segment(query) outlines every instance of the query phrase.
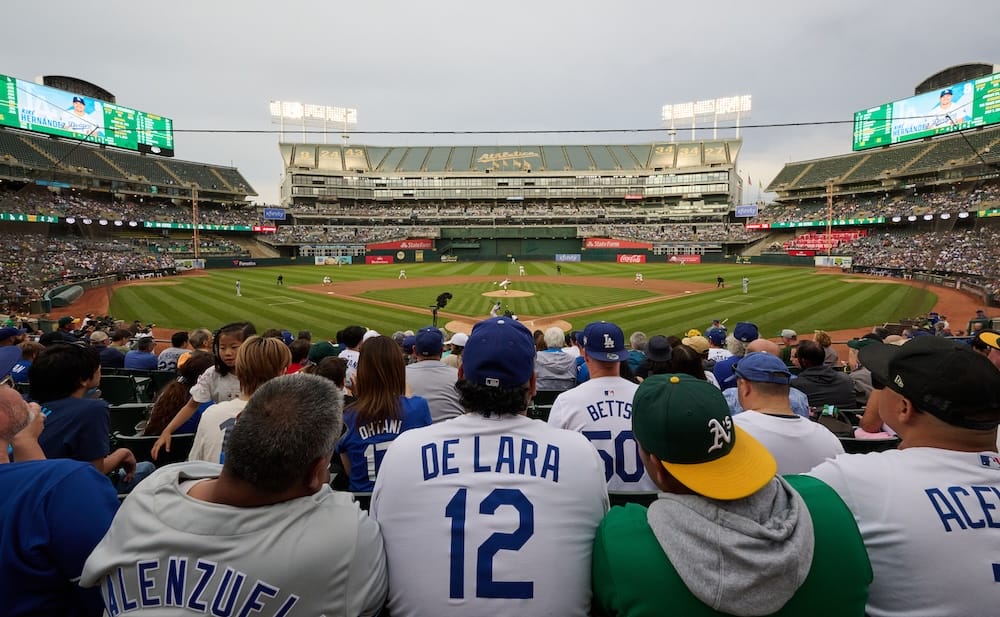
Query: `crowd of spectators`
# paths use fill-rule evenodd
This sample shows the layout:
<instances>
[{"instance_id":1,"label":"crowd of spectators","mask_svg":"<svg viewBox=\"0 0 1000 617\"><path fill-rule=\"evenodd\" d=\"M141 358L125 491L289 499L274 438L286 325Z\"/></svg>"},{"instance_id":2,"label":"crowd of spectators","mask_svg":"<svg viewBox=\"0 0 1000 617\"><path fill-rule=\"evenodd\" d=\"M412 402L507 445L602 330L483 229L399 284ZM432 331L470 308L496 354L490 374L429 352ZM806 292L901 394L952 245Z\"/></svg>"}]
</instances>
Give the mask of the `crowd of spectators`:
<instances>
[{"instance_id":1,"label":"crowd of spectators","mask_svg":"<svg viewBox=\"0 0 1000 617\"><path fill-rule=\"evenodd\" d=\"M5 312L25 312L31 302L40 299L45 290L51 286L102 275L114 275L124 278L131 273L146 272L174 268L173 256L154 253L140 243L120 240L87 240L79 238L55 238L40 234L0 233L0 305Z\"/></svg>"},{"instance_id":2,"label":"crowd of spectators","mask_svg":"<svg viewBox=\"0 0 1000 617\"><path fill-rule=\"evenodd\" d=\"M94 220L149 221L187 223L192 221L192 211L189 205L177 205L166 199L145 198L133 199L111 199L108 195L86 194L75 191L65 191L57 193L34 187L28 187L17 190L0 191L0 212L15 214L42 215L61 217L86 218ZM204 203L199 206L199 221L204 224L252 226L261 223L255 207L225 207Z\"/></svg>"},{"instance_id":3,"label":"crowd of spectators","mask_svg":"<svg viewBox=\"0 0 1000 617\"><path fill-rule=\"evenodd\" d=\"M397 225L373 227L368 228L357 226L344 227L329 225L289 225L280 227L274 235L261 236L260 240L274 245L289 244L323 244L336 243L359 244L409 238L431 238L439 236L439 229L431 226L403 226Z\"/></svg>"},{"instance_id":4,"label":"crowd of spectators","mask_svg":"<svg viewBox=\"0 0 1000 617\"><path fill-rule=\"evenodd\" d=\"M888 194L879 198L853 199L835 198L832 209L832 219L920 216L930 214L969 212L981 209L1000 206L1000 184L990 182L969 188L949 187L945 189L923 192L908 192L904 194ZM785 222L826 220L830 213L825 197L801 203L769 205L760 211L754 222Z\"/></svg>"},{"instance_id":5,"label":"crowd of spectators","mask_svg":"<svg viewBox=\"0 0 1000 617\"><path fill-rule=\"evenodd\" d=\"M653 242L710 242L741 243L754 241L767 233L757 230L749 230L741 225L709 224L700 224L694 225L686 224L626 225L578 225L578 234L583 237L602 237L623 238Z\"/></svg>"}]
</instances>

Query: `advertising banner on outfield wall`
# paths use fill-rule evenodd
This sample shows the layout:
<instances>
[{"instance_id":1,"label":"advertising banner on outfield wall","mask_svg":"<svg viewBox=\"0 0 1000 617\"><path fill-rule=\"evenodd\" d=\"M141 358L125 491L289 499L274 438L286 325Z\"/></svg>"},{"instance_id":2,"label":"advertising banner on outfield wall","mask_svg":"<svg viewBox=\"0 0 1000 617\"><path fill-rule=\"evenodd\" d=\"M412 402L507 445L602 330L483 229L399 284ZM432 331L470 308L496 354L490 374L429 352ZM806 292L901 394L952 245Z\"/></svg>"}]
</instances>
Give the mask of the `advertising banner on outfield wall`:
<instances>
[{"instance_id":1,"label":"advertising banner on outfield wall","mask_svg":"<svg viewBox=\"0 0 1000 617\"><path fill-rule=\"evenodd\" d=\"M205 259L175 259L174 263L176 271L186 271L200 269L205 269Z\"/></svg>"},{"instance_id":2,"label":"advertising banner on outfield wall","mask_svg":"<svg viewBox=\"0 0 1000 617\"><path fill-rule=\"evenodd\" d=\"M617 254L617 263L646 263L646 255L642 254Z\"/></svg>"},{"instance_id":3,"label":"advertising banner on outfield wall","mask_svg":"<svg viewBox=\"0 0 1000 617\"><path fill-rule=\"evenodd\" d=\"M365 264L390 264L394 263L394 257L390 255L367 255L365 258Z\"/></svg>"},{"instance_id":4,"label":"advertising banner on outfield wall","mask_svg":"<svg viewBox=\"0 0 1000 617\"><path fill-rule=\"evenodd\" d=\"M329 266L342 265L349 265L353 263L353 259L352 256L314 256L314 264L317 265Z\"/></svg>"},{"instance_id":5,"label":"advertising banner on outfield wall","mask_svg":"<svg viewBox=\"0 0 1000 617\"><path fill-rule=\"evenodd\" d=\"M578 254L555 254L555 262L581 262L582 258L581 254L577 253Z\"/></svg>"},{"instance_id":6,"label":"advertising banner on outfield wall","mask_svg":"<svg viewBox=\"0 0 1000 617\"><path fill-rule=\"evenodd\" d=\"M815 267L827 267L848 268L852 267L853 259L851 256L814 256Z\"/></svg>"},{"instance_id":7,"label":"advertising banner on outfield wall","mask_svg":"<svg viewBox=\"0 0 1000 617\"><path fill-rule=\"evenodd\" d=\"M668 258L668 263L693 264L700 264L702 256L700 255L673 255Z\"/></svg>"},{"instance_id":8,"label":"advertising banner on outfield wall","mask_svg":"<svg viewBox=\"0 0 1000 617\"><path fill-rule=\"evenodd\" d=\"M378 250L421 249L427 250L433 248L433 240L429 239L409 239L407 240L384 243L374 243L366 245L366 250L371 251Z\"/></svg>"},{"instance_id":9,"label":"advertising banner on outfield wall","mask_svg":"<svg viewBox=\"0 0 1000 617\"><path fill-rule=\"evenodd\" d=\"M630 241L617 239L603 238L586 238L584 244L585 249L619 248L622 249L643 249L652 250L652 244L648 243Z\"/></svg>"},{"instance_id":10,"label":"advertising banner on outfield wall","mask_svg":"<svg viewBox=\"0 0 1000 617\"><path fill-rule=\"evenodd\" d=\"M790 249L786 251L789 256L794 256L811 257L815 256L816 252L815 250L794 249Z\"/></svg>"}]
</instances>

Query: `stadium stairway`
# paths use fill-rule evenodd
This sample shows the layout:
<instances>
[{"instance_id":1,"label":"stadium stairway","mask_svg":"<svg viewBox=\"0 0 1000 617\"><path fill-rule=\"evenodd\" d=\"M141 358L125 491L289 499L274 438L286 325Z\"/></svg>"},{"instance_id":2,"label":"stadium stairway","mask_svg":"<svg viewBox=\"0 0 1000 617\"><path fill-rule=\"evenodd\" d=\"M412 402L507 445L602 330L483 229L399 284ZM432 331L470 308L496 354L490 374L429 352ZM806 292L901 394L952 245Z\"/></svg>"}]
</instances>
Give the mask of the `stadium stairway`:
<instances>
[{"instance_id":1,"label":"stadium stairway","mask_svg":"<svg viewBox=\"0 0 1000 617\"><path fill-rule=\"evenodd\" d=\"M745 247L740 253L742 256L758 256L772 245L776 243L780 245L787 241L793 240L796 236L795 231L787 232L771 233L752 244Z\"/></svg>"},{"instance_id":2,"label":"stadium stairway","mask_svg":"<svg viewBox=\"0 0 1000 617\"><path fill-rule=\"evenodd\" d=\"M252 238L247 238L233 237L231 240L248 252L251 258L272 258L281 256L279 251Z\"/></svg>"}]
</instances>

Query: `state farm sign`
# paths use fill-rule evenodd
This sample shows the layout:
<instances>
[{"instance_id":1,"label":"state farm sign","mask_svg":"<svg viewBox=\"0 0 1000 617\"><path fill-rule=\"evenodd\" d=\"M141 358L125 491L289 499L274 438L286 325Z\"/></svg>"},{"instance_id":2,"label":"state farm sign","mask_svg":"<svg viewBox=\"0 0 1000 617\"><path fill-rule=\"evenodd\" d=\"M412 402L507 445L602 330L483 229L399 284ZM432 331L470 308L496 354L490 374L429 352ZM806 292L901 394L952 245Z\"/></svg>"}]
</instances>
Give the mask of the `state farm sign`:
<instances>
[{"instance_id":1,"label":"state farm sign","mask_svg":"<svg viewBox=\"0 0 1000 617\"><path fill-rule=\"evenodd\" d=\"M597 238L592 237L584 239L584 249L616 248L623 249L651 249L652 245L647 243L608 238Z\"/></svg>"},{"instance_id":2,"label":"state farm sign","mask_svg":"<svg viewBox=\"0 0 1000 617\"><path fill-rule=\"evenodd\" d=\"M646 255L638 254L618 254L617 257L617 263L646 263Z\"/></svg>"}]
</instances>

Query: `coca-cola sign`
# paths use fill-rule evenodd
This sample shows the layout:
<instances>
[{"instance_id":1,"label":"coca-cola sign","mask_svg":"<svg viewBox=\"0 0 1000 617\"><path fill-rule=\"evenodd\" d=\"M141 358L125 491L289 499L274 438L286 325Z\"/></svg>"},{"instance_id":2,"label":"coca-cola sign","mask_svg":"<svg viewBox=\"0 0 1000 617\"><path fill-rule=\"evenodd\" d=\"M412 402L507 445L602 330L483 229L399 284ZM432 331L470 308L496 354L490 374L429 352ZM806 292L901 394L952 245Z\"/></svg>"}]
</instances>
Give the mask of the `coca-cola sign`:
<instances>
[{"instance_id":1,"label":"coca-cola sign","mask_svg":"<svg viewBox=\"0 0 1000 617\"><path fill-rule=\"evenodd\" d=\"M617 257L617 263L646 263L646 255L638 254L618 254Z\"/></svg>"}]
</instances>

